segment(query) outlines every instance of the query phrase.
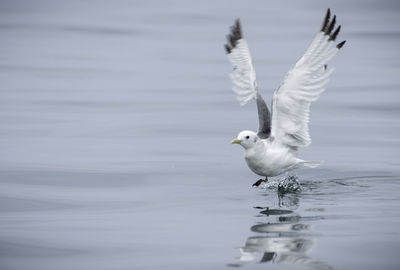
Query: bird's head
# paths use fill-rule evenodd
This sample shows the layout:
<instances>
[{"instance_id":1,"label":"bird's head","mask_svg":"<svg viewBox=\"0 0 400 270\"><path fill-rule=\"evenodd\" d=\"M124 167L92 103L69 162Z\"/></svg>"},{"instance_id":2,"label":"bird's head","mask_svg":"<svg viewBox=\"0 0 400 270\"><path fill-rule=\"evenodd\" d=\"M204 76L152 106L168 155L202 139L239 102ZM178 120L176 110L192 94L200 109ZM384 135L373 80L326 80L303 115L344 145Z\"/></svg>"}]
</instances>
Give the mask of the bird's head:
<instances>
[{"instance_id":1,"label":"bird's head","mask_svg":"<svg viewBox=\"0 0 400 270\"><path fill-rule=\"evenodd\" d=\"M240 144L243 148L248 149L252 147L258 142L259 138L255 132L246 130L239 133L236 139L235 139L230 143L235 144Z\"/></svg>"}]
</instances>

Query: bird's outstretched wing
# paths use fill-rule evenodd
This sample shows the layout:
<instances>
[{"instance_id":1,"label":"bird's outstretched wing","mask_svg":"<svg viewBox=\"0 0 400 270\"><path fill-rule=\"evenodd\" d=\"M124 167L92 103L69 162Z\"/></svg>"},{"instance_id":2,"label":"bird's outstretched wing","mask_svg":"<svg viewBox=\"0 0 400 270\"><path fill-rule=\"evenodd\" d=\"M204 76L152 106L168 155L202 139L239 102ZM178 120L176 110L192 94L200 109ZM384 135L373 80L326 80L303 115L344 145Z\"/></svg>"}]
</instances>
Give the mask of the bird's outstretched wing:
<instances>
[{"instance_id":1,"label":"bird's outstretched wing","mask_svg":"<svg viewBox=\"0 0 400 270\"><path fill-rule=\"evenodd\" d=\"M231 33L227 36L228 44L225 44L225 48L229 59L233 66L233 71L230 75L233 85L233 91L237 94L237 98L241 105L245 105L249 101L256 98L259 120L259 127L258 136L261 138L269 138L271 127L271 119L270 112L261 95L259 94L256 79L256 74L252 64L250 52L247 43L243 37L239 18L231 28Z\"/></svg>"},{"instance_id":2,"label":"bird's outstretched wing","mask_svg":"<svg viewBox=\"0 0 400 270\"><path fill-rule=\"evenodd\" d=\"M336 20L336 14L331 21L330 9L328 9L321 29L312 42L302 57L288 73L280 86L274 93L272 103L272 115L271 136L276 140L285 145L296 150L298 147L310 145L311 141L308 128L310 104L318 98L320 94L324 91L329 80L329 77L333 70L327 66L328 61L335 55L345 42L343 41L336 45L334 42L342 26L338 26L334 31Z\"/></svg>"}]
</instances>

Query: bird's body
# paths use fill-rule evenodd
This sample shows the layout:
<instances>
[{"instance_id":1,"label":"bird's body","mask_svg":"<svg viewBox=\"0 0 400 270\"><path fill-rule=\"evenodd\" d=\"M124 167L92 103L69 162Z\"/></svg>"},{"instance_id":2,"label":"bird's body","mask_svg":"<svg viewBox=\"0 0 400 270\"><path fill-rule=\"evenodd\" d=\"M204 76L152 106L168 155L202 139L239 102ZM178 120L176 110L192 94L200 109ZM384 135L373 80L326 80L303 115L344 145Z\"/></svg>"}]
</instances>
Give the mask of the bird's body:
<instances>
[{"instance_id":1,"label":"bird's body","mask_svg":"<svg viewBox=\"0 0 400 270\"><path fill-rule=\"evenodd\" d=\"M312 142L308 132L309 113L311 102L315 101L325 89L333 70L327 67L328 62L346 42L344 41L336 45L333 44L340 30L340 26L335 29L336 15L330 21L330 10L328 9L324 22L320 31L316 36L305 53L288 73L280 86L275 92L272 99L272 111L270 112L258 89L255 72L253 67L249 50L246 42L243 37L239 19L231 29L231 33L228 37L228 43L225 47L233 67L231 78L234 85L233 89L241 105L245 104L252 99L256 99L259 119L259 129L257 133L248 130L242 131L232 143L240 144L244 149L244 157L250 169L256 174L267 177L276 176L291 170L304 167L314 168L322 162L316 161L306 161L297 157L299 148L307 146Z\"/></svg>"},{"instance_id":2,"label":"bird's body","mask_svg":"<svg viewBox=\"0 0 400 270\"><path fill-rule=\"evenodd\" d=\"M260 140L258 144L251 148L244 150L244 155L246 162L251 170L255 173L261 176L276 176L281 174L289 170L294 168L300 161L286 148L278 147L274 141L268 139L264 140Z\"/></svg>"},{"instance_id":3,"label":"bird's body","mask_svg":"<svg viewBox=\"0 0 400 270\"><path fill-rule=\"evenodd\" d=\"M307 161L297 158L296 152L286 147L282 147L280 143L272 138L263 139L259 139L255 133L251 131L244 131L237 137L244 137L249 136L249 140L257 140L250 147L244 148L244 158L249 168L255 173L261 176L271 177L276 176L294 169L305 167L313 168L319 165L320 161Z\"/></svg>"}]
</instances>

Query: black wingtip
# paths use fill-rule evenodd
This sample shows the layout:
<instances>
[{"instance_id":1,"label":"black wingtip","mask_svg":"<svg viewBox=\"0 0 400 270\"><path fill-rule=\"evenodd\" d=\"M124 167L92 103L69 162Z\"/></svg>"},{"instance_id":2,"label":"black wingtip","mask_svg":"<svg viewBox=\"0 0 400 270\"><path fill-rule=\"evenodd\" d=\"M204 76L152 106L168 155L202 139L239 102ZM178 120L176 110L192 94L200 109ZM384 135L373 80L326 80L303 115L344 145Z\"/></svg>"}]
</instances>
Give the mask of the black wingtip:
<instances>
[{"instance_id":1,"label":"black wingtip","mask_svg":"<svg viewBox=\"0 0 400 270\"><path fill-rule=\"evenodd\" d=\"M324 19L323 24L320 31L323 32L325 32L327 27L328 27L328 25L330 18L330 8L328 8Z\"/></svg>"},{"instance_id":2,"label":"black wingtip","mask_svg":"<svg viewBox=\"0 0 400 270\"><path fill-rule=\"evenodd\" d=\"M338 34L339 34L341 27L341 25L339 25L331 36L330 35L329 41L335 41Z\"/></svg>"},{"instance_id":3,"label":"black wingtip","mask_svg":"<svg viewBox=\"0 0 400 270\"><path fill-rule=\"evenodd\" d=\"M238 40L242 38L242 32L241 27L240 18L237 18L234 23L234 24L231 28L232 35L234 36L236 40Z\"/></svg>"},{"instance_id":4,"label":"black wingtip","mask_svg":"<svg viewBox=\"0 0 400 270\"><path fill-rule=\"evenodd\" d=\"M227 54L230 54L231 52L231 47L229 45L225 44L224 47Z\"/></svg>"},{"instance_id":5,"label":"black wingtip","mask_svg":"<svg viewBox=\"0 0 400 270\"><path fill-rule=\"evenodd\" d=\"M330 21L331 13L330 8L328 8L325 17L321 30L321 32L329 38L328 41L335 41L341 29L341 28L340 24L335 30L336 19L336 15L333 15L332 21L331 19ZM342 42L338 44L337 47L339 49L343 46L345 42Z\"/></svg>"},{"instance_id":6,"label":"black wingtip","mask_svg":"<svg viewBox=\"0 0 400 270\"><path fill-rule=\"evenodd\" d=\"M233 26L231 26L230 31L230 33L227 37L228 44L225 45L225 49L228 54L230 54L233 48L235 48L239 40L242 39L242 32L241 27L240 20L238 17L235 21Z\"/></svg>"},{"instance_id":7,"label":"black wingtip","mask_svg":"<svg viewBox=\"0 0 400 270\"><path fill-rule=\"evenodd\" d=\"M336 45L337 50L338 49L341 49L344 45L346 42L346 40L343 41Z\"/></svg>"},{"instance_id":8,"label":"black wingtip","mask_svg":"<svg viewBox=\"0 0 400 270\"><path fill-rule=\"evenodd\" d=\"M240 18L236 18L235 21L235 26L240 29L241 25L240 20Z\"/></svg>"},{"instance_id":9,"label":"black wingtip","mask_svg":"<svg viewBox=\"0 0 400 270\"><path fill-rule=\"evenodd\" d=\"M229 34L228 39L232 48L234 48L236 46L237 42L237 40L234 35L230 35Z\"/></svg>"},{"instance_id":10,"label":"black wingtip","mask_svg":"<svg viewBox=\"0 0 400 270\"><path fill-rule=\"evenodd\" d=\"M325 33L326 35L330 35L336 23L336 16L335 14L331 22L327 28L326 29Z\"/></svg>"}]
</instances>

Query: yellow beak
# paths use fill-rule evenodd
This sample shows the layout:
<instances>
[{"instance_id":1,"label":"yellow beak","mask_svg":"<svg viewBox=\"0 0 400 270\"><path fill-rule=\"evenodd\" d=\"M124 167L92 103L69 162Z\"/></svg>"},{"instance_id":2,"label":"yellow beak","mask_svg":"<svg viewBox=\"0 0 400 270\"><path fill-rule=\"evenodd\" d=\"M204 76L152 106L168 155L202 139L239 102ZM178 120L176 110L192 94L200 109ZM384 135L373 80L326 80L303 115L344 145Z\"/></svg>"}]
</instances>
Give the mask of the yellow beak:
<instances>
[{"instance_id":1,"label":"yellow beak","mask_svg":"<svg viewBox=\"0 0 400 270\"><path fill-rule=\"evenodd\" d=\"M241 142L241 140L235 139L236 140L232 140L231 143L232 144L240 144Z\"/></svg>"}]
</instances>

